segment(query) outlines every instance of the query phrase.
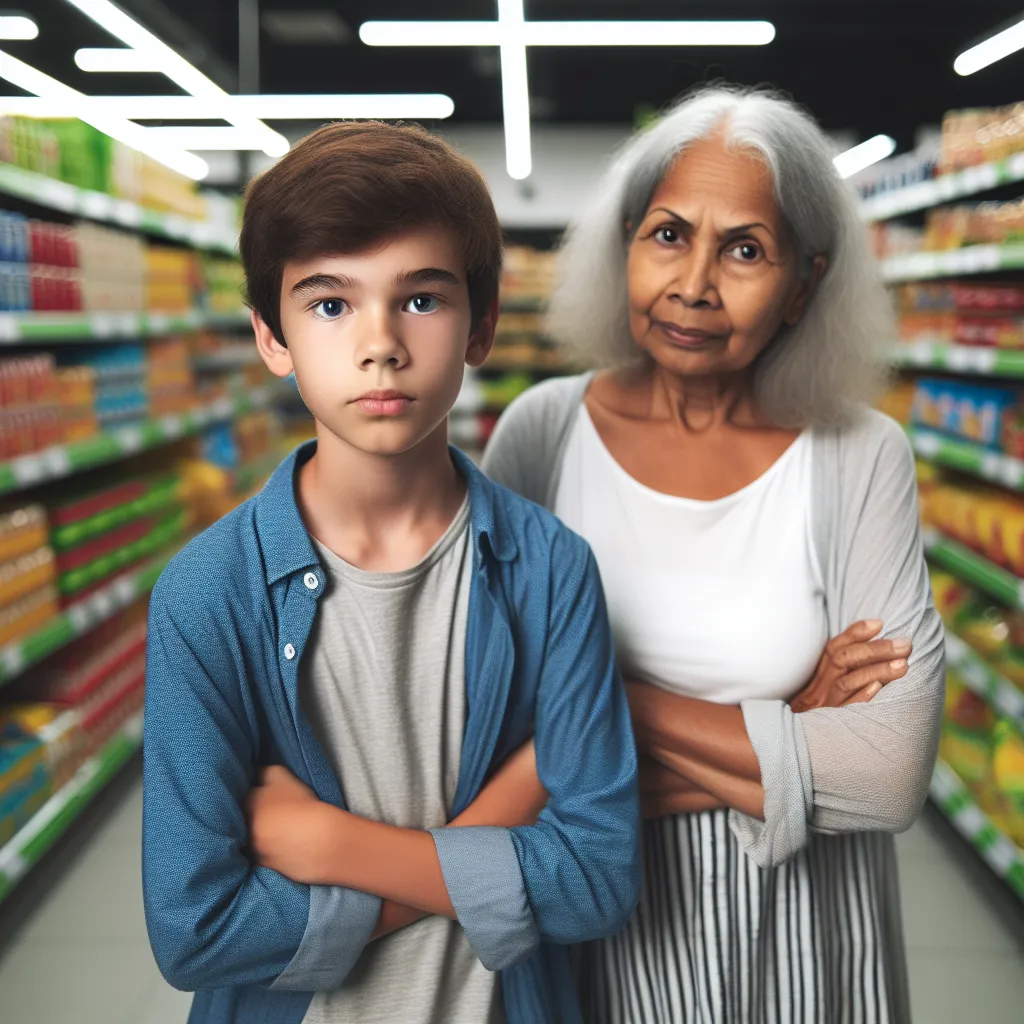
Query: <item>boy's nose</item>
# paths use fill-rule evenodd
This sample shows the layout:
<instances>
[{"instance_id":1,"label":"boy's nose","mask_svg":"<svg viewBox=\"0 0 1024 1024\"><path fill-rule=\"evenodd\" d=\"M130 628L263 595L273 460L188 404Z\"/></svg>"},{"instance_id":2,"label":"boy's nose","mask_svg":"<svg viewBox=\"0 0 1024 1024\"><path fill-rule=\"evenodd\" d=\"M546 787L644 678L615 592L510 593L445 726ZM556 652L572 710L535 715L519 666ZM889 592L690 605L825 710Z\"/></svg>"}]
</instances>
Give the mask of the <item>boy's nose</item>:
<instances>
[{"instance_id":1,"label":"boy's nose","mask_svg":"<svg viewBox=\"0 0 1024 1024\"><path fill-rule=\"evenodd\" d=\"M408 354L389 316L367 317L364 321L365 330L361 332L357 342L355 354L357 364L364 368L376 365L400 368L408 362Z\"/></svg>"}]
</instances>

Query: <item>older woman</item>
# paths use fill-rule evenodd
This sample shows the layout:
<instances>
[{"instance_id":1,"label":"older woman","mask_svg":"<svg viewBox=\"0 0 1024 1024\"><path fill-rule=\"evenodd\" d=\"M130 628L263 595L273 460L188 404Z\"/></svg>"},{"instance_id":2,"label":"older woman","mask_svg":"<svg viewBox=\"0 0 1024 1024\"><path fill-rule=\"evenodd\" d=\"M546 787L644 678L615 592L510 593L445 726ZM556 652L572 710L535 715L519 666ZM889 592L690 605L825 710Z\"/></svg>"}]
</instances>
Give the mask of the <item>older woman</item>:
<instances>
[{"instance_id":1,"label":"older woman","mask_svg":"<svg viewBox=\"0 0 1024 1024\"><path fill-rule=\"evenodd\" d=\"M619 153L593 204L569 233L550 319L555 336L605 372L540 384L507 410L487 450L484 466L494 477L556 512L591 543L602 574L641 749L647 817L645 892L639 911L624 933L584 950L581 981L588 1020L613 1022L905 1024L910 1019L892 834L910 827L924 802L935 754L944 688L942 631L931 601L919 530L913 458L899 426L868 407L893 325L853 201L833 168L828 143L813 121L789 102L763 92L716 88L687 98Z\"/></svg>"}]
</instances>

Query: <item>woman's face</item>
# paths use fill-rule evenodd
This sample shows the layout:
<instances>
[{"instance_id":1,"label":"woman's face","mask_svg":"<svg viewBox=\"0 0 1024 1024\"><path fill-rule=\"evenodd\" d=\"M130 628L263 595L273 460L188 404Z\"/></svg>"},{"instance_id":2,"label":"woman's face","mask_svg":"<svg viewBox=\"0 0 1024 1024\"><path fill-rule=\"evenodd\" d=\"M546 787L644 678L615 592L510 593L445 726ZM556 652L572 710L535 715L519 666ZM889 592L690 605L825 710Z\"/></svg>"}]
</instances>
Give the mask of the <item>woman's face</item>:
<instances>
[{"instance_id":1,"label":"woman's face","mask_svg":"<svg viewBox=\"0 0 1024 1024\"><path fill-rule=\"evenodd\" d=\"M746 370L784 324L796 324L825 268L825 257L816 257L813 274L800 276L797 251L774 197L771 174L764 162L744 150L731 150L718 138L696 143L680 155L656 191L629 248L627 267L630 326L635 342L668 372L682 376L732 374Z\"/></svg>"}]
</instances>

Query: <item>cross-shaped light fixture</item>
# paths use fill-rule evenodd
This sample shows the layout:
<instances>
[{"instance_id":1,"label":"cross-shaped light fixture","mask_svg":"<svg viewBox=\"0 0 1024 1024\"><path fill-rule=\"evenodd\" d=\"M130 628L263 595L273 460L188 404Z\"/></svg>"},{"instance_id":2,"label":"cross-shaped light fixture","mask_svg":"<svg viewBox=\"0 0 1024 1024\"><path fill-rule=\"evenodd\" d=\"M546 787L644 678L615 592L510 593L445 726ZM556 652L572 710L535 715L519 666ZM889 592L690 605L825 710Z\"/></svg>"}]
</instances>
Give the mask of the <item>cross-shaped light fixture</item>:
<instances>
[{"instance_id":1,"label":"cross-shaped light fixture","mask_svg":"<svg viewBox=\"0 0 1024 1024\"><path fill-rule=\"evenodd\" d=\"M526 58L527 46L757 46L772 42L776 33L773 24L763 21L525 21L523 0L497 0L498 17L496 21L367 21L360 26L360 40L371 46L496 46L500 48L506 164L509 175L516 180L528 177L532 168L529 99Z\"/></svg>"}]
</instances>

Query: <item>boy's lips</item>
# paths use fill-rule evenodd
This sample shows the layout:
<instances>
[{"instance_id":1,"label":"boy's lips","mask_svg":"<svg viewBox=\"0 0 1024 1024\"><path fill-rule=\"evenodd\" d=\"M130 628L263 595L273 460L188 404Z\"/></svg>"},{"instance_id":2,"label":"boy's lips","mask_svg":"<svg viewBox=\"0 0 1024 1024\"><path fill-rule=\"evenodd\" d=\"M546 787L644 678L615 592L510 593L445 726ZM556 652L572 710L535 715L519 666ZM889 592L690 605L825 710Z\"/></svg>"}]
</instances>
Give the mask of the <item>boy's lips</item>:
<instances>
[{"instance_id":1,"label":"boy's lips","mask_svg":"<svg viewBox=\"0 0 1024 1024\"><path fill-rule=\"evenodd\" d=\"M354 401L365 414L372 416L394 416L399 415L406 410L413 401L411 397L402 392L392 389L379 389L367 392Z\"/></svg>"}]
</instances>

